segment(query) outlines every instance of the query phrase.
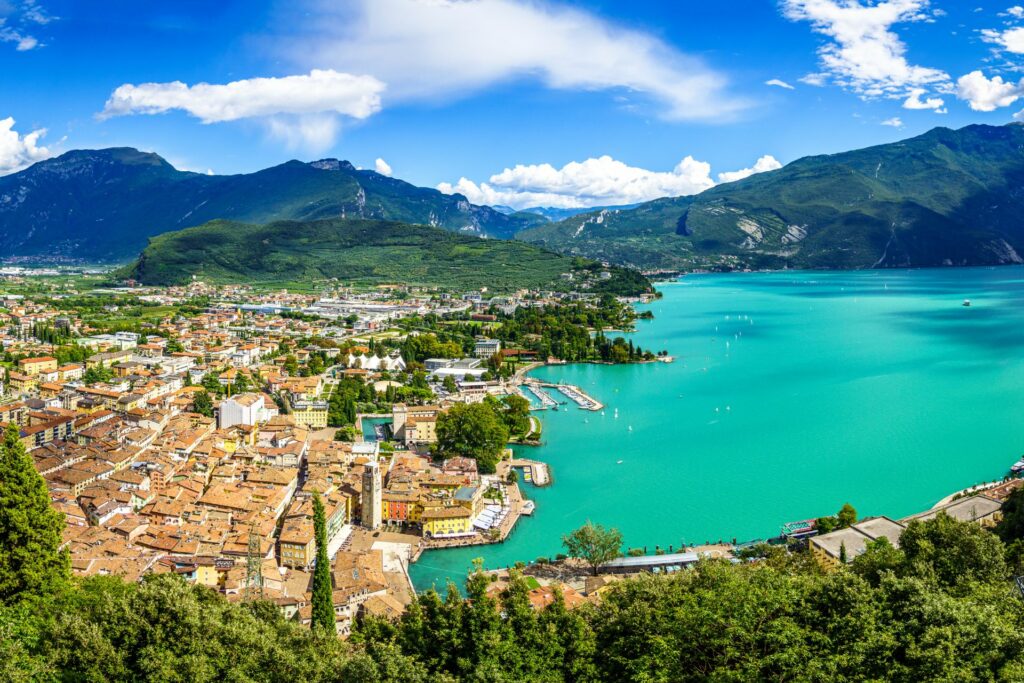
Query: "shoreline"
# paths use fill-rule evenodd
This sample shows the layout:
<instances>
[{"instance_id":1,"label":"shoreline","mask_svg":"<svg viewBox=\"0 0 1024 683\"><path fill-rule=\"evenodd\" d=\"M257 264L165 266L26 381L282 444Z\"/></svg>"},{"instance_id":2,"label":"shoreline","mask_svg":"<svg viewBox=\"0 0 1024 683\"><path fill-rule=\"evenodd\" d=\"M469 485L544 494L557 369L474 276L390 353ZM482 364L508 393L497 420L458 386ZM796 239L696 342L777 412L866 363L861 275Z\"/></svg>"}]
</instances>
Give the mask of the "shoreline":
<instances>
[{"instance_id":1,"label":"shoreline","mask_svg":"<svg viewBox=\"0 0 1024 683\"><path fill-rule=\"evenodd\" d=\"M992 477L995 472L999 472L997 481L978 483L973 483L972 485L965 485L961 488L951 492L946 486L957 484L954 482L947 482L945 486L939 486L934 488L931 492L923 490L924 495L917 498L920 501L913 506L917 509L922 510L935 509L951 502L958 496L964 496L972 494L979 494L984 493L988 490L1001 484L1003 480L1001 475L1007 470L997 462L998 456L991 458L995 464L991 473L982 472L980 477L975 474L967 480L973 479L977 482L980 479ZM870 275L873 281L878 278L877 283L880 289L881 284L880 279L884 278L889 275L898 277L902 271L911 270L938 270L938 268L926 269L928 268L916 268L912 269L875 269L883 271L879 273ZM529 367L523 366L516 373L516 378L519 380L517 384L521 383L532 377L532 371L539 367L543 367L548 364L537 362L529 365ZM547 377L549 381L557 382L559 377L563 377L566 382L570 381L570 377L580 377L585 375L577 375L572 373L562 374L556 372L549 375L543 372L542 377ZM895 507L877 507L872 504L871 514L892 514L896 509L905 510L903 506ZM578 493L571 490L555 492L553 491L548 495L557 495L559 502L564 497L573 497ZM824 271L800 270L798 271L785 271L788 276L799 272L801 276L810 275L816 272L831 273L836 271ZM510 560L512 554L506 549L502 549L500 553L502 565ZM585 363L593 365L612 365L609 363L600 361L580 360L572 363ZM983 270L987 270L987 267L968 267L964 268L957 268L956 271ZM787 519L780 517L773 533L767 535L775 536L778 532L778 528ZM529 562L533 555L529 551L526 555L516 558L522 561ZM929 496L937 496L939 490L946 490L948 495L943 495L940 500ZM762 519L761 522L767 521L766 527L771 528L772 526L770 518L766 519ZM574 428L561 425L564 431L574 432ZM774 517L781 515L785 515L786 511L783 509L770 517ZM552 524L545 524L545 528L552 528L557 525ZM525 545L532 549L535 544L531 542ZM543 460L546 455L538 454L539 459ZM576 372L587 373L582 368ZM669 283L678 282L678 280L670 280ZM708 273L708 275L717 275L717 273ZM998 449L998 444L989 444L989 446L995 445ZM933 504L929 506L929 499ZM741 535L750 536L741 532ZM890 273L883 272L885 271L893 271ZM864 512L868 512L867 506ZM826 514L825 510L820 514ZM783 271L773 271L781 273ZM957 301L961 297L956 297ZM852 501L856 504L856 500ZM916 505L920 505L919 509ZM563 363L567 365L570 363Z\"/></svg>"}]
</instances>

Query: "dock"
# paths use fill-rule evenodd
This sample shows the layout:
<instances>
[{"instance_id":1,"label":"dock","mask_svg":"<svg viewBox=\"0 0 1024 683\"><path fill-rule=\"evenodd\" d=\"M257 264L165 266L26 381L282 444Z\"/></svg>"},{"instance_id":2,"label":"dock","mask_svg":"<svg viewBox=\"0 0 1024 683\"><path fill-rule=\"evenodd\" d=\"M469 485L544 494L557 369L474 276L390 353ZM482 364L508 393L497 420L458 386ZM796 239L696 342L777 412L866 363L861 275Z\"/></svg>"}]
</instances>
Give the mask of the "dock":
<instances>
[{"instance_id":1,"label":"dock","mask_svg":"<svg viewBox=\"0 0 1024 683\"><path fill-rule=\"evenodd\" d=\"M532 383L525 384L526 388L540 400L542 405L542 409L555 408L558 404L554 399L540 388L540 385Z\"/></svg>"},{"instance_id":2,"label":"dock","mask_svg":"<svg viewBox=\"0 0 1024 683\"><path fill-rule=\"evenodd\" d=\"M550 473L547 464L542 462L526 459L512 459L509 464L512 468L522 468L526 473L526 480L537 486L545 486L551 483Z\"/></svg>"},{"instance_id":3,"label":"dock","mask_svg":"<svg viewBox=\"0 0 1024 683\"><path fill-rule=\"evenodd\" d=\"M578 386L565 384L546 384L542 383L539 385L548 388L553 388L557 390L574 402L583 410L595 411L602 410L605 406L585 392Z\"/></svg>"}]
</instances>

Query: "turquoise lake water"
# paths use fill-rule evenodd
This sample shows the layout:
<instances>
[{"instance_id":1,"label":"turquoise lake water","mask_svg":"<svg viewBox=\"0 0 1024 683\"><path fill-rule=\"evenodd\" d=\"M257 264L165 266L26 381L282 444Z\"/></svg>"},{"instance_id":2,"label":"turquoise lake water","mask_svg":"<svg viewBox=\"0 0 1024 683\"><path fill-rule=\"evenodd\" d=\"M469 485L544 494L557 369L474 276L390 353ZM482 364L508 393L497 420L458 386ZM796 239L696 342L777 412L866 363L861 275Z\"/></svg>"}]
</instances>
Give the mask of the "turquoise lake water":
<instances>
[{"instance_id":1,"label":"turquoise lake water","mask_svg":"<svg viewBox=\"0 0 1024 683\"><path fill-rule=\"evenodd\" d=\"M536 413L544 422L543 446L522 451L553 466L554 484L544 490L523 484L527 496L538 502L535 516L523 519L504 545L427 552L410 571L418 590L452 577L460 582L476 556L490 569L561 552L560 536L589 520L621 529L628 547L662 546L775 536L783 522L834 513L846 501L862 514L901 517L928 508L945 495L978 482L1001 478L1024 449L1024 267L987 269L696 275L662 286L664 298L650 305L656 319L641 322L632 338L645 349L668 349L677 362L624 366L576 365L540 368L532 376L580 385L607 406L604 415L566 408Z\"/></svg>"}]
</instances>

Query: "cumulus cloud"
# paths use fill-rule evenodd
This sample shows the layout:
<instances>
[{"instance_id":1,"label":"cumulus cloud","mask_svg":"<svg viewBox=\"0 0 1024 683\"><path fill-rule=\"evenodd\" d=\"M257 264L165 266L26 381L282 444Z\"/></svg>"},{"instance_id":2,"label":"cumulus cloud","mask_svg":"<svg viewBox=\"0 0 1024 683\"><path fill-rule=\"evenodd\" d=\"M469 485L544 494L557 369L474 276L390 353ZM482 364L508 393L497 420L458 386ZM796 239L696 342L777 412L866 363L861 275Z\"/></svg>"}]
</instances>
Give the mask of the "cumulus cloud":
<instances>
[{"instance_id":1,"label":"cumulus cloud","mask_svg":"<svg viewBox=\"0 0 1024 683\"><path fill-rule=\"evenodd\" d=\"M881 125L886 126L897 128L903 127L903 121L898 117L892 117L881 122Z\"/></svg>"},{"instance_id":2,"label":"cumulus cloud","mask_svg":"<svg viewBox=\"0 0 1024 683\"><path fill-rule=\"evenodd\" d=\"M46 135L46 129L40 129L21 135L14 129L15 121L12 117L0 119L0 175L12 173L22 169L38 161L48 158L52 155L49 148L39 145L40 140Z\"/></svg>"},{"instance_id":3,"label":"cumulus cloud","mask_svg":"<svg viewBox=\"0 0 1024 683\"><path fill-rule=\"evenodd\" d=\"M375 162L375 169L377 173L387 176L391 176L393 172L392 167L382 158L377 158Z\"/></svg>"},{"instance_id":4,"label":"cumulus cloud","mask_svg":"<svg viewBox=\"0 0 1024 683\"><path fill-rule=\"evenodd\" d=\"M949 83L949 76L943 70L910 64L906 57L907 47L892 29L896 24L932 20L936 12L929 12L929 0L891 0L863 3L859 0L782 0L783 14L790 20L810 22L814 30L831 39L818 50L824 72L837 84L866 98L903 96L908 87L941 86Z\"/></svg>"},{"instance_id":5,"label":"cumulus cloud","mask_svg":"<svg viewBox=\"0 0 1024 683\"><path fill-rule=\"evenodd\" d=\"M291 146L322 149L334 142L340 130L339 115L363 120L380 110L380 97L386 86L374 77L314 69L309 74L274 78L256 78L236 81L221 85L202 83L190 86L179 81L161 83L125 84L117 88L107 101L100 118L138 114L159 114L174 110L184 110L205 124L253 118L263 121L270 133L284 140Z\"/></svg>"},{"instance_id":6,"label":"cumulus cloud","mask_svg":"<svg viewBox=\"0 0 1024 683\"><path fill-rule=\"evenodd\" d=\"M924 88L916 88L911 90L902 107L911 110L932 110L938 113L945 113L944 106L944 99L937 97L928 97L922 100L922 96L927 92Z\"/></svg>"},{"instance_id":7,"label":"cumulus cloud","mask_svg":"<svg viewBox=\"0 0 1024 683\"><path fill-rule=\"evenodd\" d=\"M661 172L630 166L607 155L567 164L559 169L549 164L518 165L491 176L488 182L477 183L464 177L454 184L441 182L437 188L446 194L459 193L465 195L472 203L490 205L505 205L520 209L533 206L547 206L561 208L576 208L607 205L633 204L667 196L680 196L696 194L714 186L710 164L687 156L670 171ZM772 156L764 156L751 168L719 175L719 179L726 182L781 166Z\"/></svg>"},{"instance_id":8,"label":"cumulus cloud","mask_svg":"<svg viewBox=\"0 0 1024 683\"><path fill-rule=\"evenodd\" d=\"M296 64L326 66L354 73L371 73L388 84L386 102L417 100L444 101L517 79L534 79L552 89L630 92L631 101L651 100L662 117L677 120L718 120L732 116L748 106L748 101L729 92L726 77L698 58L683 53L652 34L619 26L581 9L563 3L508 0L355 0L347 4L326 0L310 0L312 21L303 22L303 33L293 37L284 50Z\"/></svg>"},{"instance_id":9,"label":"cumulus cloud","mask_svg":"<svg viewBox=\"0 0 1024 683\"><path fill-rule=\"evenodd\" d=\"M765 82L765 85L777 87L790 90L795 90L794 86L782 80L773 78Z\"/></svg>"},{"instance_id":10,"label":"cumulus cloud","mask_svg":"<svg viewBox=\"0 0 1024 683\"><path fill-rule=\"evenodd\" d=\"M1012 104L1024 95L1024 79L1017 83L1004 81L999 75L989 79L979 69L959 78L957 82L957 97L968 102L971 109L976 111L989 112Z\"/></svg>"},{"instance_id":11,"label":"cumulus cloud","mask_svg":"<svg viewBox=\"0 0 1024 683\"><path fill-rule=\"evenodd\" d=\"M752 167L730 172L722 172L718 174L719 182L726 183L741 180L756 174L779 169L783 165L771 155L766 155L759 158Z\"/></svg>"},{"instance_id":12,"label":"cumulus cloud","mask_svg":"<svg viewBox=\"0 0 1024 683\"><path fill-rule=\"evenodd\" d=\"M981 31L982 38L987 42L995 44L1004 50L1011 53L1018 54L1024 54L1024 28L1020 27L1016 27L1002 31L991 29L986 29Z\"/></svg>"},{"instance_id":13,"label":"cumulus cloud","mask_svg":"<svg viewBox=\"0 0 1024 683\"><path fill-rule=\"evenodd\" d=\"M1024 18L1024 7L1018 6L1013 6L1009 8L1003 14L1019 19Z\"/></svg>"}]
</instances>

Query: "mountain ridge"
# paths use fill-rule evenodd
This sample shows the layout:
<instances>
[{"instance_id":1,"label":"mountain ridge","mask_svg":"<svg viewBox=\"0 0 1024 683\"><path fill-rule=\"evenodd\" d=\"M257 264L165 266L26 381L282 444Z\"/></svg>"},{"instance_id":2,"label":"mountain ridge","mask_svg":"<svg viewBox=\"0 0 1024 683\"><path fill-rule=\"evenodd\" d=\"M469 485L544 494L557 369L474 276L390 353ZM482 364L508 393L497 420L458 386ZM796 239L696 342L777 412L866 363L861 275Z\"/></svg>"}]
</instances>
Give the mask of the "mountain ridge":
<instances>
[{"instance_id":1,"label":"mountain ridge","mask_svg":"<svg viewBox=\"0 0 1024 683\"><path fill-rule=\"evenodd\" d=\"M1024 174L1024 127L972 125L956 130L940 127L910 139L840 153L803 157L779 169L715 187L694 196L658 199L629 210L595 212L524 230L517 237L562 252L652 269L743 268L856 268L1024 263Z\"/></svg>"},{"instance_id":2,"label":"mountain ridge","mask_svg":"<svg viewBox=\"0 0 1024 683\"><path fill-rule=\"evenodd\" d=\"M331 279L349 282L422 285L461 290L513 291L524 288L562 289L582 279L592 283L585 291L633 295L650 291L650 283L636 271L606 266L590 260L567 257L524 242L509 240L487 240L430 226L364 219L328 219L304 222L278 221L262 225L220 220L155 236L133 264L117 274L150 285L174 285L187 283L194 277L213 283L302 283ZM576 274L571 278L561 277L568 272Z\"/></svg>"},{"instance_id":3,"label":"mountain ridge","mask_svg":"<svg viewBox=\"0 0 1024 683\"><path fill-rule=\"evenodd\" d=\"M367 170L360 170L347 161L326 158L309 163L293 160L249 174L211 175L179 170L157 154L126 147L93 150L73 150L0 178L0 253L12 256L55 255L86 260L126 260L144 249L148 237L218 219L264 223L275 220L307 220L354 217L427 224L480 236L507 238L525 226L540 222L540 218L508 217L488 207L473 205L462 195L446 195L435 189L420 187Z\"/></svg>"}]
</instances>

